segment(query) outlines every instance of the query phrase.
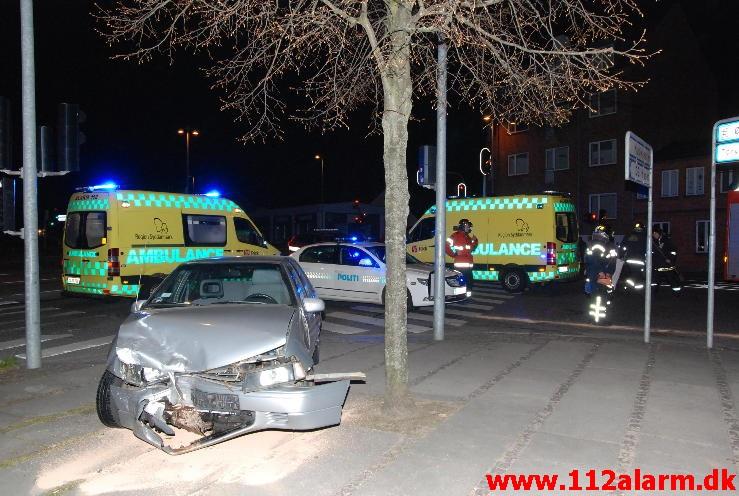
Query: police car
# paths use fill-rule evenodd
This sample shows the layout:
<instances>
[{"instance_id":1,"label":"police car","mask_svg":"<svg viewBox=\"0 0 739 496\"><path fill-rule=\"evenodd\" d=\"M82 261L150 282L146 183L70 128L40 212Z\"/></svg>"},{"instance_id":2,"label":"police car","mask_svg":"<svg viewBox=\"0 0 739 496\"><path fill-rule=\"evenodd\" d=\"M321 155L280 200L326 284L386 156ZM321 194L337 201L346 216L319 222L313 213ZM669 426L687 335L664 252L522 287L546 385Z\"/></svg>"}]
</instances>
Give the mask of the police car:
<instances>
[{"instance_id":1,"label":"police car","mask_svg":"<svg viewBox=\"0 0 739 496\"><path fill-rule=\"evenodd\" d=\"M339 300L357 302L384 303L386 277L385 244L376 242L327 242L309 245L301 248L289 256L296 258L316 290L320 298L331 300ZM410 255L406 255L408 300L409 306L416 307L433 305L433 266L422 263ZM456 271L446 270L445 302L463 301L468 295L464 275Z\"/></svg>"}]
</instances>

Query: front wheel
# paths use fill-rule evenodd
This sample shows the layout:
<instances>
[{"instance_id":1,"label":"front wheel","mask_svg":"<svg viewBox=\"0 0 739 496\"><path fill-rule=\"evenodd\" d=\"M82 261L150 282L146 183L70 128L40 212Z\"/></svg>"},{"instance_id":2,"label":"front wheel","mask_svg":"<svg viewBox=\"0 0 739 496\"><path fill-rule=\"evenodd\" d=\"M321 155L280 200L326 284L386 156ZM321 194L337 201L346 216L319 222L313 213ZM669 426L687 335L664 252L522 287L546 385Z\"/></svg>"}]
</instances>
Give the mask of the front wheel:
<instances>
[{"instance_id":1,"label":"front wheel","mask_svg":"<svg viewBox=\"0 0 739 496\"><path fill-rule=\"evenodd\" d=\"M523 291L528 284L528 277L523 271L516 269L505 271L502 277L501 282L505 290L512 293L519 293Z\"/></svg>"},{"instance_id":2,"label":"front wheel","mask_svg":"<svg viewBox=\"0 0 739 496\"><path fill-rule=\"evenodd\" d=\"M107 370L106 370L101 378L97 389L96 400L96 408L97 414L101 422L106 426L115 428L122 427L117 416L111 407L112 401L110 391L110 386L115 382L120 382L122 381Z\"/></svg>"}]
</instances>

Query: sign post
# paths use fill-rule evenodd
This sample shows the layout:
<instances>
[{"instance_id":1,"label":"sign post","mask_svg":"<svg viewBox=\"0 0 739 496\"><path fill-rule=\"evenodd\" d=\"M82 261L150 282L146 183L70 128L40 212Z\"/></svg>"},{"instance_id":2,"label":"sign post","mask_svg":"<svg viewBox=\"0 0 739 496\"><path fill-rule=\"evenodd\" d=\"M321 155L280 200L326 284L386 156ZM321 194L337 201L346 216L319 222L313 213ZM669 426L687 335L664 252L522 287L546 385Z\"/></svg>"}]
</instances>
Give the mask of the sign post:
<instances>
[{"instance_id":1,"label":"sign post","mask_svg":"<svg viewBox=\"0 0 739 496\"><path fill-rule=\"evenodd\" d=\"M710 219L708 279L707 330L707 348L711 349L713 345L715 266L716 220L715 216L716 204L716 170L717 164L727 164L739 162L739 116L722 120L714 124L712 135L712 155L711 176Z\"/></svg>"},{"instance_id":2,"label":"sign post","mask_svg":"<svg viewBox=\"0 0 739 496\"><path fill-rule=\"evenodd\" d=\"M652 275L652 237L651 233L653 218L653 150L651 146L629 130L625 136L625 180L632 181L648 188L648 206L647 217L645 282L644 286L645 296L644 323L644 343L650 343L651 319Z\"/></svg>"}]
</instances>

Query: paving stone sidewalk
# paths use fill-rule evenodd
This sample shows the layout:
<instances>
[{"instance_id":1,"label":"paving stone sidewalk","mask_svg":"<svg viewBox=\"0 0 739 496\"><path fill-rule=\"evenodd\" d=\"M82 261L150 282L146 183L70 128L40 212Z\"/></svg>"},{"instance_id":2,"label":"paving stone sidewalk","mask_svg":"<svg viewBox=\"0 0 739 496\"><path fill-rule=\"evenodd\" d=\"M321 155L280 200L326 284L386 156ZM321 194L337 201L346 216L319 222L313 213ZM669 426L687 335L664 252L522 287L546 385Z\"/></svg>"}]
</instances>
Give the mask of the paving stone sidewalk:
<instances>
[{"instance_id":1,"label":"paving stone sidewalk","mask_svg":"<svg viewBox=\"0 0 739 496\"><path fill-rule=\"evenodd\" d=\"M63 490L68 494L222 494L408 495L417 493L447 495L507 494L556 494L550 491L489 491L485 475L551 473L567 480L572 469L630 472L638 468L644 473L689 473L701 477L715 468L736 472L739 461L739 426L735 396L739 388L739 351L726 347L707 352L697 340L656 338L647 346L635 335L584 332L573 335L525 328L477 327L451 329L443 343L433 342L425 336L413 336L409 345L410 380L418 408L414 417L401 421L383 416L380 407L384 381L382 335L326 336L323 342L321 372L366 370L368 382L351 386L341 426L307 433L261 432L182 456L172 458L135 439L129 431L101 428L91 408L104 351L89 350L78 359L85 367L62 361L49 363L47 372L17 373L14 378L0 378L0 478L9 494L35 494Z\"/></svg>"}]
</instances>

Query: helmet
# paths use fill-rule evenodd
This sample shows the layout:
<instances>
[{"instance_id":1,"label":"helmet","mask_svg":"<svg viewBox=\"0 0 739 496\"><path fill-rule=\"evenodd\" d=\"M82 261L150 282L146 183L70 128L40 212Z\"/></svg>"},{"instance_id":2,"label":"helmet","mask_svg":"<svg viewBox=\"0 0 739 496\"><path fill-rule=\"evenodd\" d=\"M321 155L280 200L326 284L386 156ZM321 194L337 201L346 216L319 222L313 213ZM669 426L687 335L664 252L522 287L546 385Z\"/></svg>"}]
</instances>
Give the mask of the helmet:
<instances>
[{"instance_id":1,"label":"helmet","mask_svg":"<svg viewBox=\"0 0 739 496\"><path fill-rule=\"evenodd\" d=\"M601 240L606 241L610 239L607 227L602 224L598 224L600 225L596 226L591 237L595 240Z\"/></svg>"},{"instance_id":2,"label":"helmet","mask_svg":"<svg viewBox=\"0 0 739 496\"><path fill-rule=\"evenodd\" d=\"M461 227L465 227L463 226L468 225L471 229L473 226L469 219L464 218L459 221L459 226Z\"/></svg>"}]
</instances>

